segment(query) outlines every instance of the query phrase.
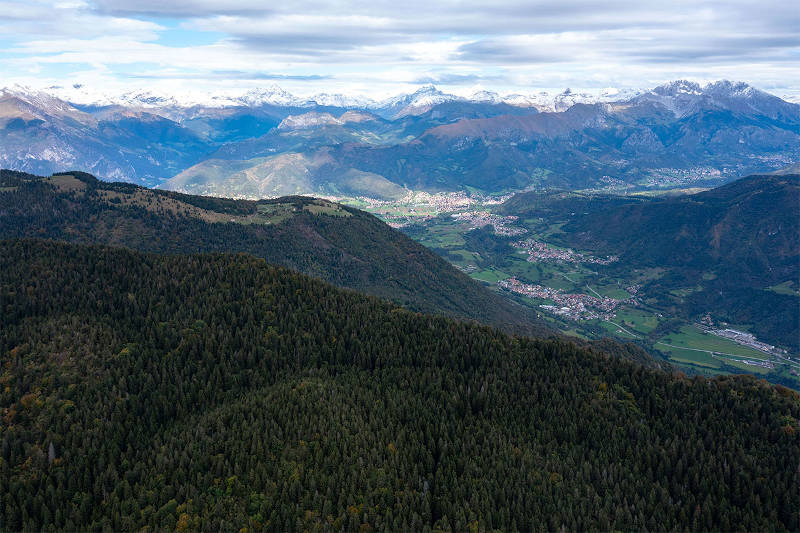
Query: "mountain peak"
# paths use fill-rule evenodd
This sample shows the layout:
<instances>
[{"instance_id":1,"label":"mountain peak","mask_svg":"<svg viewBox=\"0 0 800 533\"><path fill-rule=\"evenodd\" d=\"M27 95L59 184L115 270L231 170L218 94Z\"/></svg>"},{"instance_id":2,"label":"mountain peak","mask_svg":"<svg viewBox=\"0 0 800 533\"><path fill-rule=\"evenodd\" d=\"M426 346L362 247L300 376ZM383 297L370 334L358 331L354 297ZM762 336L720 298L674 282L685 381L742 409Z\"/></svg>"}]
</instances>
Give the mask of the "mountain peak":
<instances>
[{"instance_id":1,"label":"mountain peak","mask_svg":"<svg viewBox=\"0 0 800 533\"><path fill-rule=\"evenodd\" d=\"M662 96L695 95L702 95L702 88L698 83L685 80L676 80L656 87L650 92Z\"/></svg>"},{"instance_id":2,"label":"mountain peak","mask_svg":"<svg viewBox=\"0 0 800 533\"><path fill-rule=\"evenodd\" d=\"M297 99L292 95L276 84L265 87L257 87L249 90L238 99L246 105L252 105L256 106L269 104L276 105L293 105L297 103Z\"/></svg>"},{"instance_id":3,"label":"mountain peak","mask_svg":"<svg viewBox=\"0 0 800 533\"><path fill-rule=\"evenodd\" d=\"M412 94L420 94L441 93L434 84L429 83L421 86Z\"/></svg>"},{"instance_id":4,"label":"mountain peak","mask_svg":"<svg viewBox=\"0 0 800 533\"><path fill-rule=\"evenodd\" d=\"M723 94L727 96L746 97L753 96L761 92L744 82L738 81L721 80L708 84L704 89L704 93L719 94Z\"/></svg>"}]
</instances>

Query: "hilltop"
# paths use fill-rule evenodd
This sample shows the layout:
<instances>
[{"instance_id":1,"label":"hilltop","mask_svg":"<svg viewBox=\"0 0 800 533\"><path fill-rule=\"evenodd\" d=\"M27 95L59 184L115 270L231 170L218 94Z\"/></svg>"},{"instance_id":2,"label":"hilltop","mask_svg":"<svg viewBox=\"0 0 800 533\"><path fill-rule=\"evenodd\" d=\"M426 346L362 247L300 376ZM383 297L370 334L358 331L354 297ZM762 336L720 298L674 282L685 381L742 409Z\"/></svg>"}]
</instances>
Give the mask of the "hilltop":
<instances>
[{"instance_id":1,"label":"hilltop","mask_svg":"<svg viewBox=\"0 0 800 533\"><path fill-rule=\"evenodd\" d=\"M392 300L412 310L440 314L492 324L517 333L550 335L531 312L506 300L463 274L437 255L365 212L323 200L298 196L258 201L233 200L195 196L145 188L130 184L104 182L80 172L43 177L0 170L0 238L38 237L85 243L101 243L158 253L189 253L219 251L244 252L345 287Z\"/></svg>"}]
</instances>

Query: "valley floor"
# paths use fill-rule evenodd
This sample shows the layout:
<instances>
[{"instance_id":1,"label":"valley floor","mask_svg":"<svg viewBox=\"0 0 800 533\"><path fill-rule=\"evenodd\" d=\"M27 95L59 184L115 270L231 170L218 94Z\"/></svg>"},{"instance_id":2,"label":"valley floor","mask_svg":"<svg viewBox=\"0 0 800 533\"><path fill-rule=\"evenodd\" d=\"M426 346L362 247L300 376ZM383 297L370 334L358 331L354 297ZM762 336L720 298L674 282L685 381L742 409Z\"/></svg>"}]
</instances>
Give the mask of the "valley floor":
<instances>
[{"instance_id":1,"label":"valley floor","mask_svg":"<svg viewBox=\"0 0 800 533\"><path fill-rule=\"evenodd\" d=\"M800 390L800 357L748 333L749 324L730 324L713 320L716 311L710 308L704 317L687 317L665 302L679 304L697 288L688 287L655 296L642 288L665 275L665 268L622 269L614 256L595 255L554 245L552 237L560 232L560 224L547 223L544 219L526 219L498 214L496 207L509 197L461 193L437 194L416 193L398 201L383 201L361 198L344 202L370 212L437 252L466 274L491 286L507 297L537 310L541 318L564 333L581 338L595 339L608 336L641 344L677 367L701 375L749 373ZM790 282L769 289L779 293L796 293Z\"/></svg>"}]
</instances>

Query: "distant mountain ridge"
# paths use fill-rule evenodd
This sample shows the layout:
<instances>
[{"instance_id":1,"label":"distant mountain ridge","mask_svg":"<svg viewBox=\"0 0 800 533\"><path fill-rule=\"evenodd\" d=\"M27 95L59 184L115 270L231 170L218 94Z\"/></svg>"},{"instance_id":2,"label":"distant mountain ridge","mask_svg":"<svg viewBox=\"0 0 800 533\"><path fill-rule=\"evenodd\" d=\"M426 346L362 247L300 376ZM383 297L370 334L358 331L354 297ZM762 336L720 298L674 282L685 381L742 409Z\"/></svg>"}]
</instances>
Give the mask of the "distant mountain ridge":
<instances>
[{"instance_id":1,"label":"distant mountain ridge","mask_svg":"<svg viewBox=\"0 0 800 533\"><path fill-rule=\"evenodd\" d=\"M399 118L406 115L422 114L436 105L448 102L506 104L517 107L533 107L540 111L561 112L578 103L591 104L629 101L638 97L714 96L722 98L747 95L752 96L768 94L745 83L723 80L702 85L686 80L676 80L651 89L633 88L622 89L614 88L584 90L542 91L526 93L501 93L483 89L468 95L459 95L443 92L432 84L424 85L412 92L382 99L374 99L367 96L329 93L321 93L309 96L297 96L276 85L254 88L243 91L221 91L217 92L193 91L174 94L157 90L133 90L114 94L92 90L84 85L51 86L41 90L18 85L1 89L6 92L47 95L77 105L139 107L152 109L206 107L212 108L273 106L306 108L331 107L346 109L365 109L375 111L386 118Z\"/></svg>"},{"instance_id":2,"label":"distant mountain ridge","mask_svg":"<svg viewBox=\"0 0 800 533\"><path fill-rule=\"evenodd\" d=\"M374 99L367 96L321 93L306 97L293 95L276 85L240 91L209 92L197 91L173 95L164 91L136 90L115 94L93 91L84 85L77 84L72 86L51 86L40 91L74 104L101 106L117 105L152 108L185 107L225 107L270 105L292 107L332 107L376 110L383 116L396 118L410 114L419 114L438 104L454 101L477 103L504 104L520 107L533 107L545 111L562 111L577 103L592 103L626 99L643 92L638 89L609 89L585 91L574 91L568 88L560 92L540 91L526 94L514 93L501 94L490 90L479 90L465 97L440 91L433 84L423 85L413 92L382 99ZM21 86L16 86L6 90L28 93L37 91Z\"/></svg>"},{"instance_id":3,"label":"distant mountain ridge","mask_svg":"<svg viewBox=\"0 0 800 533\"><path fill-rule=\"evenodd\" d=\"M739 82L722 81L703 85L680 80L647 91L609 91L592 94L568 90L556 95L501 95L483 90L468 98L445 93L430 85L380 102L328 94L309 99L296 97L277 87L199 98L140 92L114 97L70 96L70 91L50 91L75 100L72 104L47 92L5 88L0 95L0 165L34 173L47 173L82 167L104 178L176 189L186 193L259 198L290 193L333 196L344 195L392 198L406 190L508 192L534 187L565 186L575 188L667 188L689 182L715 186L745 174L770 172L800 162L800 106Z\"/></svg>"}]
</instances>

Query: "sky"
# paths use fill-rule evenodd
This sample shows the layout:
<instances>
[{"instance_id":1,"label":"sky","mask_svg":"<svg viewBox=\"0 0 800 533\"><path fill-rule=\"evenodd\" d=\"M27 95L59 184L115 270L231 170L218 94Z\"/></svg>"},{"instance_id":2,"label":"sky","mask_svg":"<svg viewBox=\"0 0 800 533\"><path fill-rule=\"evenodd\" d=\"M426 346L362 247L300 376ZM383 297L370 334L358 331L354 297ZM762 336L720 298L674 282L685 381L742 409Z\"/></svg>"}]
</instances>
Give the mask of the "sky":
<instances>
[{"instance_id":1,"label":"sky","mask_svg":"<svg viewBox=\"0 0 800 533\"><path fill-rule=\"evenodd\" d=\"M275 84L299 95L327 92L383 97L430 83L460 95L479 89L525 93L546 89L644 88L679 78L702 82L720 79L742 80L779 95L800 95L800 9L794 1L611 0L505 1L372 0L356 1L295 0L281 2L260 0L63 0L51 2L32 0L0 0L0 86L20 84L38 87L79 83L100 90L158 89L163 91L244 89Z\"/></svg>"}]
</instances>

